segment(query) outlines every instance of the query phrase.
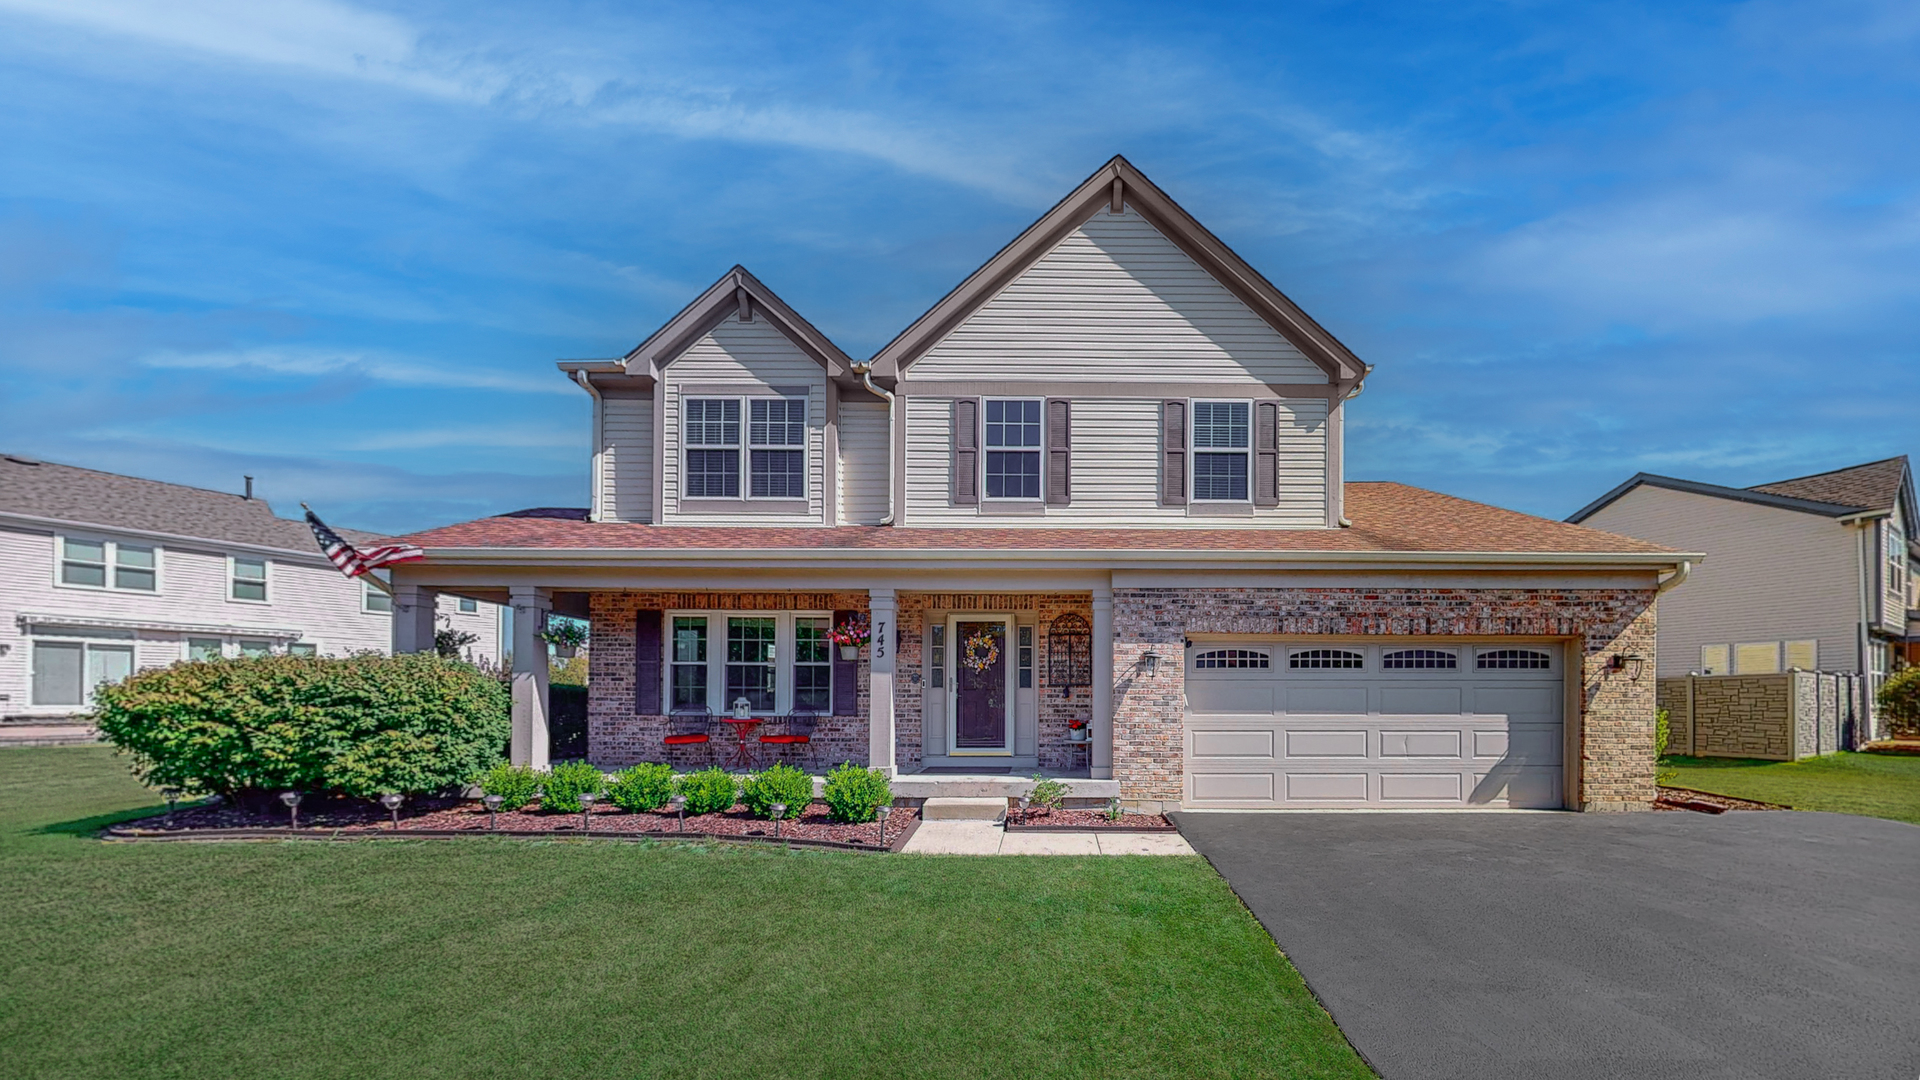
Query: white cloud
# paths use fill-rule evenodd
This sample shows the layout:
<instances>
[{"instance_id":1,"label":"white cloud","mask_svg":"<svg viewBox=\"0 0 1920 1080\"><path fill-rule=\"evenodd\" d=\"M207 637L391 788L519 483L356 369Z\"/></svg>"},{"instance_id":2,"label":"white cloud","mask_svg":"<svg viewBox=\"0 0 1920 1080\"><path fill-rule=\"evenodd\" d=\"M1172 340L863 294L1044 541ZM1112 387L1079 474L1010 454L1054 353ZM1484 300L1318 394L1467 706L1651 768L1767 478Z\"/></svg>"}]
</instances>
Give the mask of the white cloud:
<instances>
[{"instance_id":1,"label":"white cloud","mask_svg":"<svg viewBox=\"0 0 1920 1080\"><path fill-rule=\"evenodd\" d=\"M403 428L367 435L350 441L342 449L355 452L452 448L579 448L584 452L588 439L586 430L580 424L563 428L517 428L494 426L423 428Z\"/></svg>"},{"instance_id":2,"label":"white cloud","mask_svg":"<svg viewBox=\"0 0 1920 1080\"><path fill-rule=\"evenodd\" d=\"M194 370L220 370L309 378L348 375L393 385L572 395L580 391L557 371L520 375L473 366L446 365L377 351L288 346L204 352L161 351L144 357L139 361L143 366L159 369Z\"/></svg>"}]
</instances>

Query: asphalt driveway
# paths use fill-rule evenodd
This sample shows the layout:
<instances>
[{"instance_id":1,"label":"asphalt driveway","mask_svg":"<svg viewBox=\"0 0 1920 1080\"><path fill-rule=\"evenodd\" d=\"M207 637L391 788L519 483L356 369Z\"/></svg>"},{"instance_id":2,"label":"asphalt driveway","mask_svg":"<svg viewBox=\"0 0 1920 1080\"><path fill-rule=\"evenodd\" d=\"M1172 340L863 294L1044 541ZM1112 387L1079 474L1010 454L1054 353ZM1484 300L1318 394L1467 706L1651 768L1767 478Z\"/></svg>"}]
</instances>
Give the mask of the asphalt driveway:
<instances>
[{"instance_id":1,"label":"asphalt driveway","mask_svg":"<svg viewBox=\"0 0 1920 1080\"><path fill-rule=\"evenodd\" d=\"M1920 827L1878 819L1814 813L1738 812L1720 816L1664 812L1631 814L1177 814L1179 828L1227 879L1302 973L1356 1048L1389 1080L1431 1079L1820 1078L1915 1080L1920 1064Z\"/></svg>"}]
</instances>

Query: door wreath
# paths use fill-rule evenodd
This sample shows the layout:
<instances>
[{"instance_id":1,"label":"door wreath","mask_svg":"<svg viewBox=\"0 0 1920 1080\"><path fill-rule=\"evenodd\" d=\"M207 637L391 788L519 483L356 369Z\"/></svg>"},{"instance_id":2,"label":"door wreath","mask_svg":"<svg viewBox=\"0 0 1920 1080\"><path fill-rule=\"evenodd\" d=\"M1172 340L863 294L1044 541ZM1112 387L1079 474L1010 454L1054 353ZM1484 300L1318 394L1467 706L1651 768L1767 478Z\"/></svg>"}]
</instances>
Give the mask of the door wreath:
<instances>
[{"instance_id":1,"label":"door wreath","mask_svg":"<svg viewBox=\"0 0 1920 1080\"><path fill-rule=\"evenodd\" d=\"M985 631L980 631L969 636L963 644L961 662L976 673L984 672L995 664L1000 658L998 635Z\"/></svg>"}]
</instances>

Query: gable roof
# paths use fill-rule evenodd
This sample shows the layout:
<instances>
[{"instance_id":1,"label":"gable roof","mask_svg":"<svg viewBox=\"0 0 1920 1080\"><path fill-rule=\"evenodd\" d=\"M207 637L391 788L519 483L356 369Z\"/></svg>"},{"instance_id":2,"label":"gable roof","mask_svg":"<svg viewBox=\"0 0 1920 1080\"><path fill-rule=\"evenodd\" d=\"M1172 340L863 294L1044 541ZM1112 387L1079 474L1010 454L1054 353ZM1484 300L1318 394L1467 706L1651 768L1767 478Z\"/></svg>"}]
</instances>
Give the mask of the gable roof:
<instances>
[{"instance_id":1,"label":"gable roof","mask_svg":"<svg viewBox=\"0 0 1920 1080\"><path fill-rule=\"evenodd\" d=\"M785 336L822 366L830 378L846 375L854 362L834 343L789 306L781 298L740 265L735 265L709 288L623 357L611 360L562 360L557 365L570 374L583 371L591 375L623 374L629 377L655 377L663 367L724 321L752 311L764 316Z\"/></svg>"},{"instance_id":2,"label":"gable roof","mask_svg":"<svg viewBox=\"0 0 1920 1080\"><path fill-rule=\"evenodd\" d=\"M1746 488L1737 488L1640 472L1568 517L1567 522L1579 524L1637 487L1648 486L1835 518L1891 512L1896 502L1903 506L1909 521L1915 520L1913 487L1905 456L1854 467Z\"/></svg>"},{"instance_id":3,"label":"gable roof","mask_svg":"<svg viewBox=\"0 0 1920 1080\"><path fill-rule=\"evenodd\" d=\"M276 517L266 500L42 461L19 455L0 455L0 513L57 522L279 549L317 558L321 557L312 533L304 521ZM336 527L336 532L354 543L377 538L375 533Z\"/></svg>"},{"instance_id":4,"label":"gable roof","mask_svg":"<svg viewBox=\"0 0 1920 1080\"><path fill-rule=\"evenodd\" d=\"M1372 369L1122 157L1114 157L885 346L870 360L875 377L897 378L905 369L1098 212L1129 205L1320 368L1343 396Z\"/></svg>"}]
</instances>

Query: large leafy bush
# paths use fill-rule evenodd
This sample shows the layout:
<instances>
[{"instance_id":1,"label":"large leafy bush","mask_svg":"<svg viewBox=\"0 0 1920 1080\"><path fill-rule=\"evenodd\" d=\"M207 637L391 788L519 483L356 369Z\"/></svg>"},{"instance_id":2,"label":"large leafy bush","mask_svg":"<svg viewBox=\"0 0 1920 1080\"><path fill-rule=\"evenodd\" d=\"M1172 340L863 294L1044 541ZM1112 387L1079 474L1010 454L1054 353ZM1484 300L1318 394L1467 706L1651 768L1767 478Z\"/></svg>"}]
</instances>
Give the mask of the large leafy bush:
<instances>
[{"instance_id":1,"label":"large leafy bush","mask_svg":"<svg viewBox=\"0 0 1920 1080\"><path fill-rule=\"evenodd\" d=\"M429 654L386 656L371 653L342 658L278 656L193 662L142 672L98 691L94 719L105 740L132 755L136 773L150 785L243 797L277 788L371 796L384 791L427 792L467 783L497 761L510 732L510 698L497 681L470 665Z\"/></svg>"},{"instance_id":2,"label":"large leafy bush","mask_svg":"<svg viewBox=\"0 0 1920 1080\"><path fill-rule=\"evenodd\" d=\"M880 770L863 768L847 762L828 773L823 790L823 799L827 804L833 820L845 823L862 823L874 820L879 807L892 803L889 781Z\"/></svg>"},{"instance_id":3,"label":"large leafy bush","mask_svg":"<svg viewBox=\"0 0 1920 1080\"><path fill-rule=\"evenodd\" d=\"M1920 734L1920 667L1910 667L1892 675L1883 682L1877 696L1881 716L1887 722L1891 734L1908 736Z\"/></svg>"},{"instance_id":4,"label":"large leafy bush","mask_svg":"<svg viewBox=\"0 0 1920 1080\"><path fill-rule=\"evenodd\" d=\"M502 799L499 810L516 811L528 805L540 790L543 774L529 766L515 765L502 761L493 766L479 778L479 785L484 795L499 795Z\"/></svg>"},{"instance_id":5,"label":"large leafy bush","mask_svg":"<svg viewBox=\"0 0 1920 1080\"><path fill-rule=\"evenodd\" d=\"M583 809L579 797L584 794L600 795L605 785L605 777L598 768L585 761L571 761L555 764L544 778L541 805L543 812L578 813Z\"/></svg>"},{"instance_id":6,"label":"large leafy bush","mask_svg":"<svg viewBox=\"0 0 1920 1080\"><path fill-rule=\"evenodd\" d=\"M714 813L730 809L738 797L738 781L733 775L716 766L683 776L678 780L678 793L686 798L685 811L690 814Z\"/></svg>"},{"instance_id":7,"label":"large leafy bush","mask_svg":"<svg viewBox=\"0 0 1920 1080\"><path fill-rule=\"evenodd\" d=\"M659 763L644 763L629 767L616 774L608 786L608 793L612 801L622 809L632 812L643 812L655 810L666 804L674 792L674 778L671 766Z\"/></svg>"},{"instance_id":8,"label":"large leafy bush","mask_svg":"<svg viewBox=\"0 0 1920 1080\"><path fill-rule=\"evenodd\" d=\"M783 763L776 763L767 769L749 776L741 787L741 800L753 816L766 819L773 818L772 807L776 804L785 804L785 818L797 818L803 815L813 798L812 777L803 771Z\"/></svg>"}]
</instances>

